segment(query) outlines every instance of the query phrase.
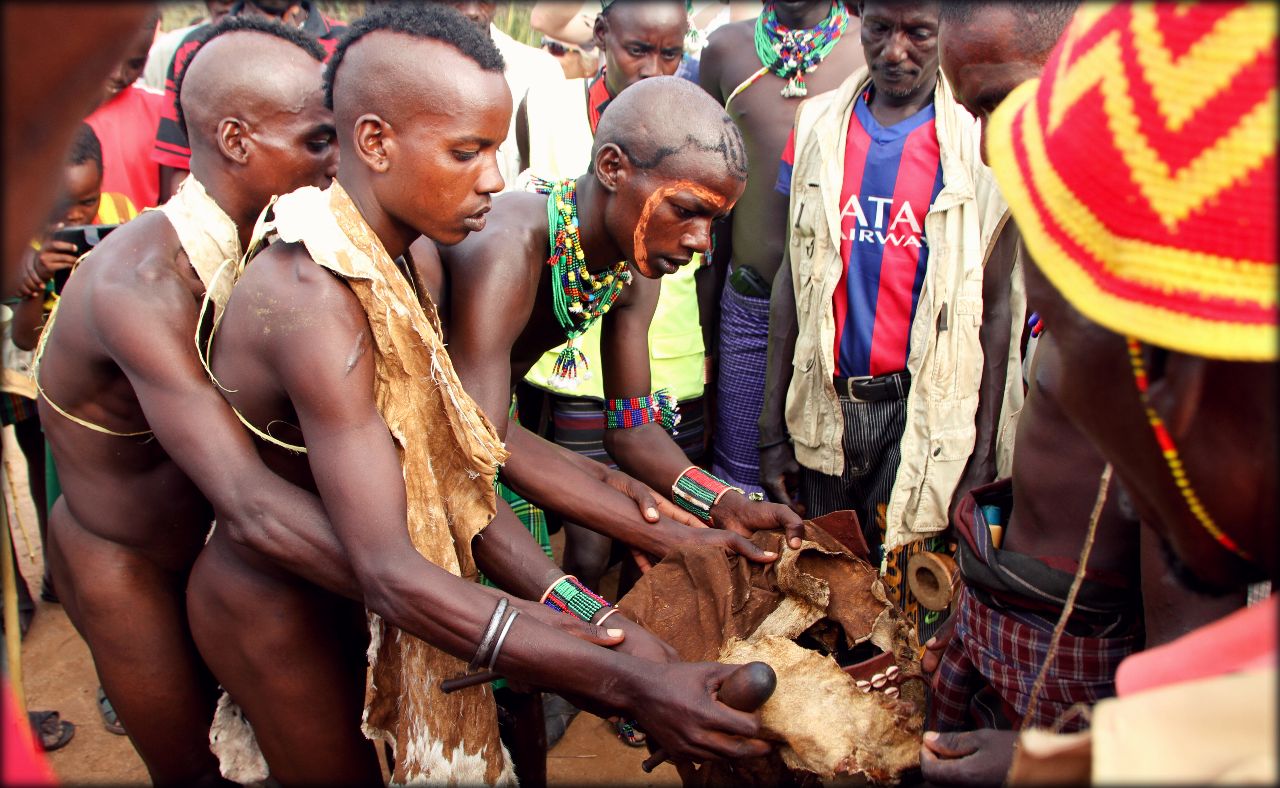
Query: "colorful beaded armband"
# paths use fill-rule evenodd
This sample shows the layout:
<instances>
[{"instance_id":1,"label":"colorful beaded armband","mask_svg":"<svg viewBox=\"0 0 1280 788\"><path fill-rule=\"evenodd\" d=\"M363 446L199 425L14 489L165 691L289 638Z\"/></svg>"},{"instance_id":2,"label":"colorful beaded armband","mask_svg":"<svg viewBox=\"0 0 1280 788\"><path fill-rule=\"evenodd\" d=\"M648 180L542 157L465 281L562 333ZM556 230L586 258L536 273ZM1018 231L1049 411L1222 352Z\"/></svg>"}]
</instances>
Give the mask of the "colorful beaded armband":
<instances>
[{"instance_id":1,"label":"colorful beaded armband","mask_svg":"<svg viewBox=\"0 0 1280 788\"><path fill-rule=\"evenodd\" d=\"M622 399L606 399L605 408L606 429L628 429L638 427L651 422L658 422L666 429L672 429L680 423L680 416L677 410L677 401L667 390L663 389L651 395Z\"/></svg>"},{"instance_id":2,"label":"colorful beaded armband","mask_svg":"<svg viewBox=\"0 0 1280 788\"><path fill-rule=\"evenodd\" d=\"M575 577L569 575L561 578L555 582L543 597L543 604L555 610L573 615L581 620L589 623L600 611L611 607L607 601L586 587Z\"/></svg>"},{"instance_id":3,"label":"colorful beaded armband","mask_svg":"<svg viewBox=\"0 0 1280 788\"><path fill-rule=\"evenodd\" d=\"M682 508L705 521L710 521L710 511L726 493L732 490L745 494L742 489L728 484L722 480L696 466L690 466L677 479L672 488L672 500Z\"/></svg>"},{"instance_id":4,"label":"colorful beaded armband","mask_svg":"<svg viewBox=\"0 0 1280 788\"><path fill-rule=\"evenodd\" d=\"M1034 311L1028 319L1027 324L1030 329L1030 337L1037 337L1044 331L1044 324L1043 319Z\"/></svg>"}]
</instances>

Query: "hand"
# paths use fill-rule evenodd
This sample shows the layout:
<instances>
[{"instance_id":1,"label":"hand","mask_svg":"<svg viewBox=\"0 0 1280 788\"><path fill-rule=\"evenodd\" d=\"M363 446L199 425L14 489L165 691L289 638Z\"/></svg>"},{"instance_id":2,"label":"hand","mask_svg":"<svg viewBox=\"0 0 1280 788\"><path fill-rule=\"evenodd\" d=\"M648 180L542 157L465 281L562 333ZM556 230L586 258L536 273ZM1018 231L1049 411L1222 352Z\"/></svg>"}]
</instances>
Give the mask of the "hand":
<instances>
[{"instance_id":1,"label":"hand","mask_svg":"<svg viewBox=\"0 0 1280 788\"><path fill-rule=\"evenodd\" d=\"M1019 733L1015 731L987 729L951 733L925 732L921 751L921 768L924 779L931 783L967 785L998 785L1003 783L1012 765L1014 747Z\"/></svg>"},{"instance_id":2,"label":"hand","mask_svg":"<svg viewBox=\"0 0 1280 788\"><path fill-rule=\"evenodd\" d=\"M787 441L760 451L760 482L771 500L787 505L800 516L804 516L804 507L798 499L800 467L795 458L794 447Z\"/></svg>"},{"instance_id":3,"label":"hand","mask_svg":"<svg viewBox=\"0 0 1280 788\"><path fill-rule=\"evenodd\" d=\"M665 497L659 495L645 484L631 476L620 471L605 467L600 479L636 502L642 516L648 523L657 523L663 516L684 525L694 527L706 527L703 522L686 511L678 507Z\"/></svg>"},{"instance_id":4,"label":"hand","mask_svg":"<svg viewBox=\"0 0 1280 788\"><path fill-rule=\"evenodd\" d=\"M770 530L781 527L785 529L788 543L794 550L800 547L803 535L803 526L800 516L790 508L780 504L749 500L739 492L731 491L725 494L711 510L712 523L715 527L729 530L747 537L757 530Z\"/></svg>"},{"instance_id":5,"label":"hand","mask_svg":"<svg viewBox=\"0 0 1280 788\"><path fill-rule=\"evenodd\" d=\"M510 599L509 603L523 614L530 615L541 623L546 624L590 643L608 648L616 647L623 643L626 637L625 629L613 626L613 621L618 615L611 616L603 627L582 621L575 616L564 614L535 601L516 599Z\"/></svg>"},{"instance_id":6,"label":"hand","mask_svg":"<svg viewBox=\"0 0 1280 788\"><path fill-rule=\"evenodd\" d=\"M660 523L651 530L658 543L656 556L663 559L670 551L683 545L713 545L721 548L727 553L735 553L757 563L767 563L778 559L777 553L760 548L747 538L735 532L704 527L688 528L674 524Z\"/></svg>"},{"instance_id":7,"label":"hand","mask_svg":"<svg viewBox=\"0 0 1280 788\"><path fill-rule=\"evenodd\" d=\"M921 659L921 670L932 682L941 660L942 655L952 639L956 622L956 616L953 612L939 627L934 634L924 645L925 651Z\"/></svg>"},{"instance_id":8,"label":"hand","mask_svg":"<svg viewBox=\"0 0 1280 788\"><path fill-rule=\"evenodd\" d=\"M668 643L629 619L620 612L611 615L605 623L606 627L620 629L626 633L622 642L613 648L613 650L653 662L662 663L678 662L680 658L677 652Z\"/></svg>"},{"instance_id":9,"label":"hand","mask_svg":"<svg viewBox=\"0 0 1280 788\"><path fill-rule=\"evenodd\" d=\"M39 253L34 259L34 271L46 282L52 279L56 272L72 268L78 259L76 245L69 242L49 239L45 241Z\"/></svg>"},{"instance_id":10,"label":"hand","mask_svg":"<svg viewBox=\"0 0 1280 788\"><path fill-rule=\"evenodd\" d=\"M638 721L652 744L663 749L672 761L702 761L726 758L758 757L768 753L772 745L760 739L760 713L746 713L731 708L713 699L713 692L740 666L706 662L700 663L673 662L661 667L643 681L640 693L630 709L630 716Z\"/></svg>"}]
</instances>

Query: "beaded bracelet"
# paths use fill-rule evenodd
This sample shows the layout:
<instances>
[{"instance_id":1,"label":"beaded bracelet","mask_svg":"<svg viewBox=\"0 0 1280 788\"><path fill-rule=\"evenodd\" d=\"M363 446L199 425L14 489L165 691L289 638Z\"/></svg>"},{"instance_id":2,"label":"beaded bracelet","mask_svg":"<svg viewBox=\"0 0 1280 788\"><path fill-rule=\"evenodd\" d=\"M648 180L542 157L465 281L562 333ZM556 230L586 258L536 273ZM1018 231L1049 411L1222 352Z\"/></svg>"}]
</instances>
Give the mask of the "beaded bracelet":
<instances>
[{"instance_id":1,"label":"beaded bracelet","mask_svg":"<svg viewBox=\"0 0 1280 788\"><path fill-rule=\"evenodd\" d=\"M680 415L677 409L677 401L665 388L651 395L621 399L616 398L606 399L604 412L607 429L628 429L638 427L651 422L659 422L665 429L672 429L680 423Z\"/></svg>"},{"instance_id":2,"label":"beaded bracelet","mask_svg":"<svg viewBox=\"0 0 1280 788\"><path fill-rule=\"evenodd\" d=\"M574 576L566 575L555 582L543 595L542 603L555 610L572 615L589 624L600 611L611 607L607 601L587 588Z\"/></svg>"},{"instance_id":3,"label":"beaded bracelet","mask_svg":"<svg viewBox=\"0 0 1280 788\"><path fill-rule=\"evenodd\" d=\"M736 491L745 495L745 491L726 482L696 466L691 466L681 473L672 487L672 499L679 506L705 521L711 521L710 511L728 491Z\"/></svg>"}]
</instances>

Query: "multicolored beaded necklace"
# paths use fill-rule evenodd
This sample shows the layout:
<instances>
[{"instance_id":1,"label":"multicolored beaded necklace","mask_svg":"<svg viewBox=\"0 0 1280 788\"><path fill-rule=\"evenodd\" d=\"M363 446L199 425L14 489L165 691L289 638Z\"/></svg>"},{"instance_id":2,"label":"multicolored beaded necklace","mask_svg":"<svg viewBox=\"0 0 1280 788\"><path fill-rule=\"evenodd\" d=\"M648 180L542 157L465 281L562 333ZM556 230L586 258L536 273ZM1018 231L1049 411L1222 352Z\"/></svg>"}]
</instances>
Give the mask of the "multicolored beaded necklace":
<instances>
[{"instance_id":1,"label":"multicolored beaded necklace","mask_svg":"<svg viewBox=\"0 0 1280 788\"><path fill-rule=\"evenodd\" d=\"M1127 340L1131 365L1141 404L1175 483L1193 515L1204 529L1223 547L1245 560L1252 560L1250 555L1218 527L1203 505L1190 482L1171 436L1163 422L1150 403L1148 393L1149 384L1142 353L1142 346L1139 340L1131 336Z\"/></svg>"},{"instance_id":2,"label":"multicolored beaded necklace","mask_svg":"<svg viewBox=\"0 0 1280 788\"><path fill-rule=\"evenodd\" d=\"M764 66L735 89L726 104L765 74L770 72L788 81L780 91L784 98L807 96L806 75L817 67L839 41L847 26L848 14L842 0L833 0L830 11L824 20L813 28L791 29L778 22L775 4L769 1L757 19L754 38L757 56Z\"/></svg>"},{"instance_id":3,"label":"multicolored beaded necklace","mask_svg":"<svg viewBox=\"0 0 1280 788\"><path fill-rule=\"evenodd\" d=\"M567 342L555 362L549 382L553 385L572 388L582 380L590 378L589 361L577 346L577 340L610 309L621 293L623 287L632 281L628 264L625 259L597 277L587 269L580 239L576 200L576 179L568 179L553 183L538 179L532 184L538 193L548 194L547 209L551 253L547 262L552 268L553 309L560 327L565 331Z\"/></svg>"}]
</instances>

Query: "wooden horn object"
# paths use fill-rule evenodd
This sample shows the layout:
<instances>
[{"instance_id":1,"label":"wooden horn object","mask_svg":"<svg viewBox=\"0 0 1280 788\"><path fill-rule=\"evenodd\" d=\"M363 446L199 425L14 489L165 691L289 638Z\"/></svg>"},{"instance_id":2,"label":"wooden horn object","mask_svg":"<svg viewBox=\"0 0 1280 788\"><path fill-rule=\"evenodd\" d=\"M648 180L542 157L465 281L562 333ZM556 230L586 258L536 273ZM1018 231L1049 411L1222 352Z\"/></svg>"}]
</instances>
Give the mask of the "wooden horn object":
<instances>
[{"instance_id":1,"label":"wooden horn object","mask_svg":"<svg viewBox=\"0 0 1280 788\"><path fill-rule=\"evenodd\" d=\"M754 711L764 704L775 690L777 678L772 668L764 662L757 661L743 665L725 679L717 693L718 699L726 705L737 710L749 712ZM645 773L649 773L667 758L665 751L659 747L651 756L642 763L642 768Z\"/></svg>"}]
</instances>

